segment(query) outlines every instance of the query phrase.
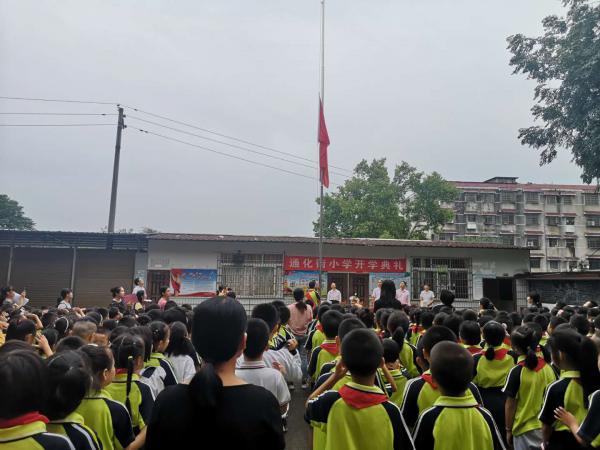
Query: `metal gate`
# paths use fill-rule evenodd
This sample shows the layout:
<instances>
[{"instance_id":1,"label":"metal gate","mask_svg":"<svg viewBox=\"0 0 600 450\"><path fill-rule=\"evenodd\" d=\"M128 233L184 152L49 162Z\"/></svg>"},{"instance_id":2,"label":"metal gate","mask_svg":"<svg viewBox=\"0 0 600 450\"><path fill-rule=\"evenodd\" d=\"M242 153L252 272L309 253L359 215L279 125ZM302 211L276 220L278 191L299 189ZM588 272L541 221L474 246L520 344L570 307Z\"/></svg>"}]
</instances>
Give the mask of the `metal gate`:
<instances>
[{"instance_id":1,"label":"metal gate","mask_svg":"<svg viewBox=\"0 0 600 450\"><path fill-rule=\"evenodd\" d=\"M446 289L452 291L459 300L472 300L472 279L471 260L468 258L413 258L412 263L412 282L413 298L419 298L420 291L424 284L428 284L432 290L438 295L440 291Z\"/></svg>"}]
</instances>

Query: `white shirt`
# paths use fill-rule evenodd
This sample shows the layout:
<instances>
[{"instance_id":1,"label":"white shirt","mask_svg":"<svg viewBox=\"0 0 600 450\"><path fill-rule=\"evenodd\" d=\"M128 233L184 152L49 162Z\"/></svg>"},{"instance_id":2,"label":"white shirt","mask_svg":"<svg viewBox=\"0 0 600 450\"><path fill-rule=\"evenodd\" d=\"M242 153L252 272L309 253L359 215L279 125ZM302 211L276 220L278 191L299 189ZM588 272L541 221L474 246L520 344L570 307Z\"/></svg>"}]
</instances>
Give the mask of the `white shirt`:
<instances>
[{"instance_id":1,"label":"white shirt","mask_svg":"<svg viewBox=\"0 0 600 450\"><path fill-rule=\"evenodd\" d=\"M136 295L138 291L144 291L145 293L145 288L140 286L137 286L137 285L133 288L132 293L132 294Z\"/></svg>"},{"instance_id":2,"label":"white shirt","mask_svg":"<svg viewBox=\"0 0 600 450\"><path fill-rule=\"evenodd\" d=\"M62 301L58 304L57 309L66 309L68 310L72 308L71 304L64 300L60 300Z\"/></svg>"},{"instance_id":3,"label":"white shirt","mask_svg":"<svg viewBox=\"0 0 600 450\"><path fill-rule=\"evenodd\" d=\"M280 371L266 366L265 361L244 361L235 369L236 376L251 384L263 387L272 393L277 399L280 406L290 403L291 397L286 381Z\"/></svg>"},{"instance_id":4,"label":"white shirt","mask_svg":"<svg viewBox=\"0 0 600 450\"><path fill-rule=\"evenodd\" d=\"M172 355L167 357L172 366L175 373L177 379L181 383L187 384L193 377L196 373L196 371L193 359L188 355L178 355L176 356Z\"/></svg>"},{"instance_id":5,"label":"white shirt","mask_svg":"<svg viewBox=\"0 0 600 450\"><path fill-rule=\"evenodd\" d=\"M327 301L336 301L341 302L341 293L340 291L336 289L331 289L333 290L329 290L327 296Z\"/></svg>"},{"instance_id":6,"label":"white shirt","mask_svg":"<svg viewBox=\"0 0 600 450\"><path fill-rule=\"evenodd\" d=\"M298 350L293 356L287 348L287 346L279 350L268 350L263 353L263 361L267 367L274 368L272 363L276 362L285 368L285 377L286 381L294 383L300 383L302 376L300 353ZM244 357L242 354L236 363L236 368L240 368L244 361Z\"/></svg>"},{"instance_id":7,"label":"white shirt","mask_svg":"<svg viewBox=\"0 0 600 450\"><path fill-rule=\"evenodd\" d=\"M420 294L420 306L423 307L430 307L433 302L433 298L434 300L435 296L434 292L430 290L428 291L423 290Z\"/></svg>"},{"instance_id":8,"label":"white shirt","mask_svg":"<svg viewBox=\"0 0 600 450\"><path fill-rule=\"evenodd\" d=\"M21 295L15 292L14 297L12 300L14 304L18 304L20 302L21 296ZM24 306L29 303L29 299L25 297L21 306Z\"/></svg>"},{"instance_id":9,"label":"white shirt","mask_svg":"<svg viewBox=\"0 0 600 450\"><path fill-rule=\"evenodd\" d=\"M372 295L374 297L376 301L377 300L380 298L381 292L381 288L377 287L373 290Z\"/></svg>"}]
</instances>

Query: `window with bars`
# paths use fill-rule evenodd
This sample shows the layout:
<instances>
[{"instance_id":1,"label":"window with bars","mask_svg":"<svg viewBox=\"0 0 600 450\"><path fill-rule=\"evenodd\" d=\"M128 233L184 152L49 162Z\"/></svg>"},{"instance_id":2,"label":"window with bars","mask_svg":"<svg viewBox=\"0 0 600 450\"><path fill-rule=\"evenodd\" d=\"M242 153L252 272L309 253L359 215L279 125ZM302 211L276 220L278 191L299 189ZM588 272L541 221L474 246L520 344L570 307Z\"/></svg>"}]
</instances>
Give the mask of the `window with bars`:
<instances>
[{"instance_id":1,"label":"window with bars","mask_svg":"<svg viewBox=\"0 0 600 450\"><path fill-rule=\"evenodd\" d=\"M515 218L514 214L502 214L502 225L514 225L515 223Z\"/></svg>"},{"instance_id":2,"label":"window with bars","mask_svg":"<svg viewBox=\"0 0 600 450\"><path fill-rule=\"evenodd\" d=\"M502 191L501 194L501 202L504 203L513 203L515 202L516 194L515 192L506 191Z\"/></svg>"},{"instance_id":3,"label":"window with bars","mask_svg":"<svg viewBox=\"0 0 600 450\"><path fill-rule=\"evenodd\" d=\"M573 203L573 197L571 196L562 196L561 199L562 204L565 205L572 205Z\"/></svg>"},{"instance_id":4,"label":"window with bars","mask_svg":"<svg viewBox=\"0 0 600 450\"><path fill-rule=\"evenodd\" d=\"M527 214L525 215L526 221L526 226L535 226L539 225L539 214Z\"/></svg>"},{"instance_id":5,"label":"window with bars","mask_svg":"<svg viewBox=\"0 0 600 450\"><path fill-rule=\"evenodd\" d=\"M525 192L525 199L526 203L533 204L539 204L539 193L537 192Z\"/></svg>"},{"instance_id":6,"label":"window with bars","mask_svg":"<svg viewBox=\"0 0 600 450\"><path fill-rule=\"evenodd\" d=\"M279 298L283 297L283 254L247 254L235 253L237 254L222 254L218 264L218 273L219 283L227 286L233 289L237 296L241 298Z\"/></svg>"},{"instance_id":7,"label":"window with bars","mask_svg":"<svg viewBox=\"0 0 600 450\"><path fill-rule=\"evenodd\" d=\"M600 258L592 258L588 259L589 266L589 270L600 270Z\"/></svg>"},{"instance_id":8,"label":"window with bars","mask_svg":"<svg viewBox=\"0 0 600 450\"><path fill-rule=\"evenodd\" d=\"M479 195L479 198L482 202L487 203L494 203L495 201L495 195L492 193L483 193Z\"/></svg>"},{"instance_id":9,"label":"window with bars","mask_svg":"<svg viewBox=\"0 0 600 450\"><path fill-rule=\"evenodd\" d=\"M546 220L548 226L559 226L561 222L561 218L557 216L548 216L547 215Z\"/></svg>"},{"instance_id":10,"label":"window with bars","mask_svg":"<svg viewBox=\"0 0 600 450\"><path fill-rule=\"evenodd\" d=\"M549 263L549 269L553 271L559 271L561 267L561 261L559 260L550 260Z\"/></svg>"},{"instance_id":11,"label":"window with bars","mask_svg":"<svg viewBox=\"0 0 600 450\"><path fill-rule=\"evenodd\" d=\"M484 216L484 224L487 225L495 225L496 221L496 217L491 215L488 215Z\"/></svg>"},{"instance_id":12,"label":"window with bars","mask_svg":"<svg viewBox=\"0 0 600 450\"><path fill-rule=\"evenodd\" d=\"M564 221L565 225L575 225L575 217L564 217Z\"/></svg>"},{"instance_id":13,"label":"window with bars","mask_svg":"<svg viewBox=\"0 0 600 450\"><path fill-rule=\"evenodd\" d=\"M591 216L593 215L590 215L586 216L586 223L587 227L600 227L600 216L595 216L597 215Z\"/></svg>"},{"instance_id":14,"label":"window with bars","mask_svg":"<svg viewBox=\"0 0 600 450\"><path fill-rule=\"evenodd\" d=\"M526 238L526 247L530 248L539 249L540 245L540 240L539 236L535 235L528 235Z\"/></svg>"},{"instance_id":15,"label":"window with bars","mask_svg":"<svg viewBox=\"0 0 600 450\"><path fill-rule=\"evenodd\" d=\"M501 234L500 239L501 244L506 245L514 245L514 235L502 235Z\"/></svg>"},{"instance_id":16,"label":"window with bars","mask_svg":"<svg viewBox=\"0 0 600 450\"><path fill-rule=\"evenodd\" d=\"M446 289L451 290L455 295L457 299L472 299L472 283L471 260L467 258L413 258L412 263L412 280L413 298L418 298L423 285L427 283L438 296L440 291Z\"/></svg>"},{"instance_id":17,"label":"window with bars","mask_svg":"<svg viewBox=\"0 0 600 450\"><path fill-rule=\"evenodd\" d=\"M549 247L554 248L559 247L560 243L560 239L556 238L549 238L548 241L548 245Z\"/></svg>"},{"instance_id":18,"label":"window with bars","mask_svg":"<svg viewBox=\"0 0 600 450\"><path fill-rule=\"evenodd\" d=\"M476 202L477 200L477 194L475 193L465 193L465 201L468 202Z\"/></svg>"},{"instance_id":19,"label":"window with bars","mask_svg":"<svg viewBox=\"0 0 600 450\"><path fill-rule=\"evenodd\" d=\"M599 203L598 195L594 193L595 194L590 193L586 193L585 195L584 193L584 204L586 205L590 205L595 206L593 205L598 205Z\"/></svg>"},{"instance_id":20,"label":"window with bars","mask_svg":"<svg viewBox=\"0 0 600 450\"><path fill-rule=\"evenodd\" d=\"M530 258L530 268L533 269L537 269L541 268L541 258Z\"/></svg>"},{"instance_id":21,"label":"window with bars","mask_svg":"<svg viewBox=\"0 0 600 450\"><path fill-rule=\"evenodd\" d=\"M587 237L587 244L588 248L595 249L600 249L600 236L595 236L593 237Z\"/></svg>"}]
</instances>

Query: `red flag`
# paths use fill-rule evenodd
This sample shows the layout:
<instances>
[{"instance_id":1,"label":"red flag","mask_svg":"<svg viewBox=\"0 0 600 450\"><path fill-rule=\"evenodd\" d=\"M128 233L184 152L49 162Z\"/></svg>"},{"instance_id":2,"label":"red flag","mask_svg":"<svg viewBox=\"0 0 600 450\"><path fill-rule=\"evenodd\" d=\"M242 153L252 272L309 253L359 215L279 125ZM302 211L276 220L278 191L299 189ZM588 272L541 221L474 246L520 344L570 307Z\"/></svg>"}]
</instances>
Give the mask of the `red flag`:
<instances>
[{"instance_id":1,"label":"red flag","mask_svg":"<svg viewBox=\"0 0 600 450\"><path fill-rule=\"evenodd\" d=\"M327 149L330 143L325 121L323 105L320 98L319 128L318 134L319 150L319 158L320 178L322 185L328 188L329 186L328 162Z\"/></svg>"}]
</instances>

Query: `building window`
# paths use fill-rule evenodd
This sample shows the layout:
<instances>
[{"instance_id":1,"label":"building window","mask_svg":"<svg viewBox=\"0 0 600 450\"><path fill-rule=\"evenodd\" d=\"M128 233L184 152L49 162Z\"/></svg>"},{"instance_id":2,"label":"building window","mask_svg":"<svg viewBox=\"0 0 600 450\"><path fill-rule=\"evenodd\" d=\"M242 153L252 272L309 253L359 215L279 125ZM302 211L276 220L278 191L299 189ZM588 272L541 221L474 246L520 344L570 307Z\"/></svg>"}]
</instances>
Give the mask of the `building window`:
<instances>
[{"instance_id":1,"label":"building window","mask_svg":"<svg viewBox=\"0 0 600 450\"><path fill-rule=\"evenodd\" d=\"M549 269L553 271L559 271L561 267L560 264L560 260L550 260L549 263Z\"/></svg>"},{"instance_id":2,"label":"building window","mask_svg":"<svg viewBox=\"0 0 600 450\"><path fill-rule=\"evenodd\" d=\"M502 225L514 225L514 214L502 214Z\"/></svg>"},{"instance_id":3,"label":"building window","mask_svg":"<svg viewBox=\"0 0 600 450\"><path fill-rule=\"evenodd\" d=\"M566 248L575 248L575 239L565 239L565 244Z\"/></svg>"},{"instance_id":4,"label":"building window","mask_svg":"<svg viewBox=\"0 0 600 450\"><path fill-rule=\"evenodd\" d=\"M565 205L572 205L573 201L573 200L572 196L562 196L561 199L562 204Z\"/></svg>"},{"instance_id":5,"label":"building window","mask_svg":"<svg viewBox=\"0 0 600 450\"><path fill-rule=\"evenodd\" d=\"M600 249L600 236L596 237L588 237L587 240L587 244L588 248L593 249Z\"/></svg>"},{"instance_id":6,"label":"building window","mask_svg":"<svg viewBox=\"0 0 600 450\"><path fill-rule=\"evenodd\" d=\"M466 221L469 222L477 222L477 215L471 214L467 214L466 217Z\"/></svg>"},{"instance_id":7,"label":"building window","mask_svg":"<svg viewBox=\"0 0 600 450\"><path fill-rule=\"evenodd\" d=\"M548 226L559 226L561 222L561 218L557 216L547 216L546 218L546 222Z\"/></svg>"},{"instance_id":8,"label":"building window","mask_svg":"<svg viewBox=\"0 0 600 450\"><path fill-rule=\"evenodd\" d=\"M568 261L568 267L570 271L576 270L578 266L578 262L576 261Z\"/></svg>"},{"instance_id":9,"label":"building window","mask_svg":"<svg viewBox=\"0 0 600 450\"><path fill-rule=\"evenodd\" d=\"M218 275L219 283L231 287L239 298L281 298L283 295L283 255L279 254L245 254L238 253L234 254L222 254L218 264Z\"/></svg>"},{"instance_id":10,"label":"building window","mask_svg":"<svg viewBox=\"0 0 600 450\"><path fill-rule=\"evenodd\" d=\"M439 235L439 240L444 241L452 241L454 235L450 233L443 233Z\"/></svg>"},{"instance_id":11,"label":"building window","mask_svg":"<svg viewBox=\"0 0 600 450\"><path fill-rule=\"evenodd\" d=\"M592 227L592 228L596 227L600 227L600 216L595 216L590 215L586 216L586 223L587 227Z\"/></svg>"},{"instance_id":12,"label":"building window","mask_svg":"<svg viewBox=\"0 0 600 450\"><path fill-rule=\"evenodd\" d=\"M546 195L545 198L546 200L546 204L550 205L554 205L557 204L557 196L553 195Z\"/></svg>"},{"instance_id":13,"label":"building window","mask_svg":"<svg viewBox=\"0 0 600 450\"><path fill-rule=\"evenodd\" d=\"M538 226L539 224L539 214L526 214L525 219L526 217L526 226Z\"/></svg>"},{"instance_id":14,"label":"building window","mask_svg":"<svg viewBox=\"0 0 600 450\"><path fill-rule=\"evenodd\" d=\"M595 206L599 204L598 196L599 195L595 194L586 193L585 195L584 193L584 204L587 205Z\"/></svg>"},{"instance_id":15,"label":"building window","mask_svg":"<svg viewBox=\"0 0 600 450\"><path fill-rule=\"evenodd\" d=\"M533 204L539 204L539 193L537 192L525 192L525 197L526 203Z\"/></svg>"},{"instance_id":16,"label":"building window","mask_svg":"<svg viewBox=\"0 0 600 450\"><path fill-rule=\"evenodd\" d=\"M575 225L575 217L564 217L565 223L565 225Z\"/></svg>"},{"instance_id":17,"label":"building window","mask_svg":"<svg viewBox=\"0 0 600 450\"><path fill-rule=\"evenodd\" d=\"M468 202L476 202L477 200L477 194L475 193L465 193L465 201Z\"/></svg>"},{"instance_id":18,"label":"building window","mask_svg":"<svg viewBox=\"0 0 600 450\"><path fill-rule=\"evenodd\" d=\"M487 215L485 216L484 217L484 224L487 225L495 225L495 221L496 217L495 216L491 216Z\"/></svg>"},{"instance_id":19,"label":"building window","mask_svg":"<svg viewBox=\"0 0 600 450\"><path fill-rule=\"evenodd\" d=\"M514 245L514 235L502 235L501 234L500 239L501 244L506 245Z\"/></svg>"},{"instance_id":20,"label":"building window","mask_svg":"<svg viewBox=\"0 0 600 450\"><path fill-rule=\"evenodd\" d=\"M541 267L541 258L530 258L530 269L540 269Z\"/></svg>"},{"instance_id":21,"label":"building window","mask_svg":"<svg viewBox=\"0 0 600 450\"><path fill-rule=\"evenodd\" d=\"M536 249L540 247L540 241L539 236L535 235L528 235L526 238L526 247L530 248L534 248Z\"/></svg>"},{"instance_id":22,"label":"building window","mask_svg":"<svg viewBox=\"0 0 600 450\"><path fill-rule=\"evenodd\" d=\"M588 259L589 266L589 270L600 270L600 259L598 258Z\"/></svg>"},{"instance_id":23,"label":"building window","mask_svg":"<svg viewBox=\"0 0 600 450\"><path fill-rule=\"evenodd\" d=\"M444 289L451 290L455 295L457 299L463 299L467 300L472 298L472 281L471 260L467 258L413 258L412 263L412 297L417 299L424 283L428 283L434 292L439 292Z\"/></svg>"},{"instance_id":24,"label":"building window","mask_svg":"<svg viewBox=\"0 0 600 450\"><path fill-rule=\"evenodd\" d=\"M548 241L548 246L552 248L554 248L559 247L560 241L560 239L556 238L549 238Z\"/></svg>"},{"instance_id":25,"label":"building window","mask_svg":"<svg viewBox=\"0 0 600 450\"><path fill-rule=\"evenodd\" d=\"M494 203L495 201L495 195L491 193L483 193L479 195L480 200L485 203Z\"/></svg>"},{"instance_id":26,"label":"building window","mask_svg":"<svg viewBox=\"0 0 600 450\"><path fill-rule=\"evenodd\" d=\"M504 203L514 203L515 201L515 192L506 191L502 191L501 194L501 202Z\"/></svg>"}]
</instances>

